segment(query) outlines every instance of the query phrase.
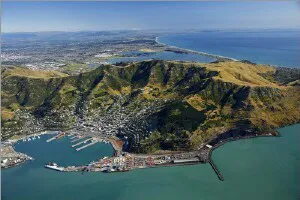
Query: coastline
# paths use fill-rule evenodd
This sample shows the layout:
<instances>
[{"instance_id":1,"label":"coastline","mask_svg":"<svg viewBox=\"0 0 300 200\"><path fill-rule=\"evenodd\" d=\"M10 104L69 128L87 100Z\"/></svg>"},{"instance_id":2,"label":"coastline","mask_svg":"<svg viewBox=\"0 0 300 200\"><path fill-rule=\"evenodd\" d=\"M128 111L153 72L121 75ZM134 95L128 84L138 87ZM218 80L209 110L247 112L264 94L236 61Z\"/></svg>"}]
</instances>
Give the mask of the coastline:
<instances>
[{"instance_id":1,"label":"coastline","mask_svg":"<svg viewBox=\"0 0 300 200\"><path fill-rule=\"evenodd\" d=\"M187 49L179 47L166 44L159 41L159 37L158 35L155 39L155 42L160 45L166 46L167 47L176 49L174 50L179 50L183 52L181 53L189 53L198 54L200 55L209 57L219 59L223 59L235 61L240 61L237 59L228 57L214 54L207 53L205 52L197 51L189 49ZM173 49L169 49L171 50Z\"/></svg>"},{"instance_id":2,"label":"coastline","mask_svg":"<svg viewBox=\"0 0 300 200\"><path fill-rule=\"evenodd\" d=\"M24 135L17 139L10 139L6 140L7 143L11 143L13 145L19 141L27 138L41 136L41 135L50 134L55 134L59 131L42 131L40 132L35 133L28 135Z\"/></svg>"},{"instance_id":3,"label":"coastline","mask_svg":"<svg viewBox=\"0 0 300 200\"><path fill-rule=\"evenodd\" d=\"M188 53L197 54L208 57L212 58L228 60L235 61L244 61L235 58L223 56L222 55L212 54L204 52L194 50L185 48L177 47L178 46L169 45L165 43L160 42L159 39L159 38L163 36L159 36L155 37L155 42L160 45L162 45L166 47L170 48L169 51L173 51L174 52L178 51L182 53ZM294 69L298 69L298 67L296 66L290 66L274 64L264 63L258 63L254 62L255 64L259 64L266 65L271 67L280 68L284 68L293 70ZM245 60L248 61L248 60L249 59Z\"/></svg>"},{"instance_id":4,"label":"coastline","mask_svg":"<svg viewBox=\"0 0 300 200\"><path fill-rule=\"evenodd\" d=\"M222 176L212 160L212 153L214 150L227 143L238 140L256 138L261 137L280 136L278 132L275 130L268 132L258 132L251 129L245 129L237 128L235 129L227 130L217 135L201 145L197 150L182 152L168 152L157 154L139 154L124 152L122 152L123 141L116 137L106 138L110 143L115 151L114 154L107 158L100 158L100 160L107 159L111 159L112 163L114 162L113 160L117 158L119 159L127 155L131 156L134 160L135 158L139 159L144 160L144 164L142 166L137 165L133 165L125 170L123 168L119 171L128 171L143 168L154 168L166 166L191 165L202 163L209 163L217 174L220 180L224 180ZM106 171L98 165L102 166L97 161L98 166L94 166L93 167L94 163L90 163L72 168L67 167L62 171L67 172L72 172L76 171L78 172L86 170L92 172ZM7 145L13 148L15 143L23 139L31 137L35 137L39 135L48 134L56 134L58 131L44 131L36 133L30 135L26 135L14 140L7 141ZM162 162L154 164L145 164L146 161L149 157L153 159L157 159L159 157L174 157L167 162ZM18 152L14 152L17 154L23 154L26 160L8 167L18 166L22 164L29 160L34 160L30 157L24 153ZM186 160L192 158L198 158L197 162L193 161L192 162L188 161L180 163L175 163L174 160ZM181 156L185 154L189 154L193 156L187 157ZM84 166L89 166L92 165L92 169L88 169Z\"/></svg>"},{"instance_id":5,"label":"coastline","mask_svg":"<svg viewBox=\"0 0 300 200\"><path fill-rule=\"evenodd\" d=\"M163 154L155 155L151 155L146 154L144 155L127 153L120 150L119 155L115 149L115 154L109 157L102 158L98 161L85 164L86 165L61 167L57 166L57 168L61 168L60 170L54 169L45 165L45 167L54 170L61 172L81 172L82 174L85 172L104 172L108 173L121 172L126 172L138 169L183 166L203 164L208 164L210 165L220 181L224 181L225 180L221 173L222 170L218 169L212 158L212 152L216 149L222 146L227 143L239 140L256 138L263 137L270 137L274 136L279 137L280 135L277 131L260 133L253 131L250 129L233 129L222 133L213 138L209 141L203 144L201 148L195 151L181 152L170 152ZM163 162L156 163L152 161L152 164L148 163L150 157L153 161L162 157L169 158L170 160ZM118 148L122 146L118 143L118 138L110 138L111 145L115 148L115 146L113 145L114 141ZM139 160L138 163L142 160L148 164L141 165L136 165L136 159ZM131 166L127 166L128 160L125 159L129 157L132 164ZM22 164L26 162L21 162L11 167L17 166ZM119 166L120 163L122 167L115 168L115 166ZM182 155L190 155L190 157L185 157ZM112 164L106 165L107 161ZM123 159L123 164L119 161Z\"/></svg>"},{"instance_id":6,"label":"coastline","mask_svg":"<svg viewBox=\"0 0 300 200\"><path fill-rule=\"evenodd\" d=\"M225 187L232 188L235 186L231 183L238 183L244 180L247 182L251 181L249 185L253 184L252 179L247 179L253 177L253 181L258 180L252 176L260 165L255 167L251 172L251 168L248 164L247 159L248 154L234 153L233 151L233 156L223 152L223 147L218 150L218 157L213 154L215 163L224 177L224 182L221 182L211 167L209 163L206 164L202 163L197 163L190 165L186 164L186 165L169 166L155 166L156 169L139 170L144 168L138 168L128 172L130 173L120 174L116 173L108 174L96 173L97 171L85 174L81 172L66 173L44 169L44 166L40 164L38 169L44 171L43 176L35 173L35 168L26 174L26 178L36 176L36 184L41 186L36 188L47 187L53 183L46 181L46 186L42 186L45 177L70 177L70 180L78 181L78 179L84 179L87 181L95 182L95 180L99 180L101 185L106 185L107 181L115 181L111 188L116 184L121 183L127 180L139 181L136 186L146 182L142 179L151 178L149 184L152 184L154 180L156 180L155 184L162 182L157 176L163 176L163 182L166 178L168 183L172 181L178 182L178 178L182 177L183 178L179 186L182 186L183 181L192 180L194 181L194 185L198 183L204 184L208 184L212 183L214 185L208 186L213 189L216 185L221 188ZM17 180L24 178L22 177L17 177L15 172L20 168L31 169L31 164L27 164L20 166L15 170L6 170L2 172L6 175L3 177L12 181L7 187L12 187L15 181L10 177L16 177ZM266 144L270 143L270 140L275 142L282 141L281 138L266 138L267 143L263 142L254 142L250 142L250 147L255 149L257 143ZM264 163L263 154L256 154L258 160L262 162L262 166L269 164L276 162L281 158L276 159L269 163ZM235 159L243 157L246 159L241 160L241 168L235 164ZM55 189L62 188L69 184L65 181ZM234 145L234 149L243 145L243 142L235 146L233 141L229 146ZM241 176L246 173L250 167L250 174L245 177ZM264 145L263 149L268 149L268 146ZM225 157L220 161L220 155ZM174 173L178 175L178 177L174 177ZM281 180L280 177L273 180ZM294 144L291 148L295 148L295 142ZM37 163L32 165L37 167ZM289 131L285 131L285 133L289 133ZM249 151L245 151L242 153L246 153ZM231 168L233 164L235 168ZM284 133L281 134L284 138ZM253 154L258 151L253 151ZM224 167L224 162L227 165ZM237 168L241 170L236 171ZM269 165L268 165L267 170L273 169L268 169ZM236 190L232 189L235 193ZM264 167L262 171L266 169ZM279 168L275 168L275 171ZM235 178L236 175L239 178ZM29 187L35 187L37 186L32 186ZM238 157L234 156L238 155ZM269 174L273 173L273 171Z\"/></svg>"},{"instance_id":7,"label":"coastline","mask_svg":"<svg viewBox=\"0 0 300 200\"><path fill-rule=\"evenodd\" d=\"M261 134L259 135L257 134L245 136L241 136L233 138L229 138L225 140L223 140L212 146L212 148L211 148L209 153L209 157L210 161L212 159L212 155L213 151L226 144L232 142L240 140L253 139L253 138L268 137L280 137L279 133L278 135L273 135L269 133L267 134Z\"/></svg>"},{"instance_id":8,"label":"coastline","mask_svg":"<svg viewBox=\"0 0 300 200\"><path fill-rule=\"evenodd\" d=\"M43 132L39 132L28 135L21 136L20 138L14 139L9 139L6 141L5 141L2 143L1 152L6 148L6 149L10 149L10 154L11 155L7 156L7 159L12 162L8 165L1 165L1 169L6 169L18 166L24 164L28 161L31 161L35 159L25 153L19 152L15 150L14 146L18 141L26 139L31 137L35 137L47 134L54 134L58 131L41 131ZM3 157L5 157L5 155L0 155ZM13 162L10 160L14 160L14 162Z\"/></svg>"},{"instance_id":9,"label":"coastline","mask_svg":"<svg viewBox=\"0 0 300 200\"><path fill-rule=\"evenodd\" d=\"M232 130L224 133L223 134L233 133L231 132L238 131L234 134L238 134L242 131L244 135L235 136L220 140L216 143L212 144L213 140L218 139L218 136L222 138L222 134L219 135L208 142L203 144L201 148L195 151L181 152L171 152L163 154L156 155L152 154L136 154L132 153L124 152L120 155L116 155L109 157L105 157L96 162L92 162L88 164L74 167L69 166L62 169L61 172L124 172L139 169L166 167L178 166L193 165L203 163L208 163L210 164L220 180L224 182L224 179L220 172L217 168L212 159L212 152L219 147L227 143L238 140L244 139L248 139L261 137L265 137L278 136L277 132L267 133L262 133L258 134L253 131L238 130ZM140 161L136 162L128 167L126 165L113 171L109 171L114 167L113 163L117 162L116 166L129 162L136 159ZM140 165L136 165L136 163L140 163L143 159L147 164ZM158 160L162 157L169 158L169 160L164 159L162 160ZM149 160L153 161L155 160L164 162L149 162ZM126 160L120 164L119 161L120 159ZM183 155L190 155L188 157Z\"/></svg>"},{"instance_id":10,"label":"coastline","mask_svg":"<svg viewBox=\"0 0 300 200\"><path fill-rule=\"evenodd\" d=\"M202 147L195 151L179 152L171 152L156 154L139 154L124 152L123 153L129 154L133 156L134 157L142 158L147 157L151 157L170 156L174 155L174 156L182 154L190 153L192 154L196 152L199 154L197 155L204 155L200 158L199 156L199 162L191 163L184 163L180 164L182 166L185 165L197 164L201 162L206 163L210 162L212 158L211 157L213 150L214 150L223 145L230 142L243 139L247 139L259 137L265 137L274 136L274 134L268 133L263 134L251 133L247 133L247 135L239 135L236 137L229 137L225 139L220 139L218 138L223 136L222 135L233 131L229 131L222 133L218 135L214 138L207 142L202 144ZM108 140L111 144L115 151L114 155L113 155L109 158L114 158L120 156L122 153L122 146L123 142L121 143L119 139L115 138L109 138ZM14 142L9 144L13 147L16 142L25 138L46 134L54 134L57 132L53 131L44 131L37 134L33 134L22 137L13 141ZM154 166L145 166L141 168L151 168L165 166L175 166L179 165L179 164L169 163L170 164L164 163L166 164L158 164ZM212 144L213 140L221 140L216 143L217 144ZM15 166L25 163L26 162L21 162L23 163L16 164ZM20 152L16 152L16 153L20 153L26 155L24 156L28 156L25 154ZM135 167L131 169L137 169L140 167ZM211 145L211 148L208 148L207 145ZM33 158L29 159L27 160L33 160ZM79 168L83 166L78 166ZM237 130L240 131L244 131L242 130Z\"/></svg>"}]
</instances>

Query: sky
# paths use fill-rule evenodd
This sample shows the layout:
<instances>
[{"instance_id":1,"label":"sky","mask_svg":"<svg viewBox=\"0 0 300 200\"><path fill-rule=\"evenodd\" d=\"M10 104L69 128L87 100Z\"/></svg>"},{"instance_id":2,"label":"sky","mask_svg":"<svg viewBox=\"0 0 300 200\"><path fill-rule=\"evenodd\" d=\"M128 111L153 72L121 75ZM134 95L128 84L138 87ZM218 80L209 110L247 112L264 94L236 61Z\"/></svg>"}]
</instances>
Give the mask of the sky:
<instances>
[{"instance_id":1,"label":"sky","mask_svg":"<svg viewBox=\"0 0 300 200\"><path fill-rule=\"evenodd\" d=\"M260 2L218 2L2 2L2 17L1 28L2 32L27 32L50 31L89 31L112 30L145 30L149 29L162 30L176 30L197 29L201 30L214 29L248 29L263 28L300 29L300 3L295 1L287 2L270 2L266 1Z\"/></svg>"}]
</instances>

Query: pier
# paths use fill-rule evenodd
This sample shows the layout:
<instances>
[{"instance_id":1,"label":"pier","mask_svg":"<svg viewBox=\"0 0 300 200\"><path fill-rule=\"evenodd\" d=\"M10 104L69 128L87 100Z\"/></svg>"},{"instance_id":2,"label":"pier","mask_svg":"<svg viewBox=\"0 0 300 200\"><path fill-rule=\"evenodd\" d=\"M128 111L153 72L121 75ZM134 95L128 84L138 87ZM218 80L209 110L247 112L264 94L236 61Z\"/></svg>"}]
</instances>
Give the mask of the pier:
<instances>
[{"instance_id":1,"label":"pier","mask_svg":"<svg viewBox=\"0 0 300 200\"><path fill-rule=\"evenodd\" d=\"M212 160L211 159L208 161L211 166L217 175L219 179L219 180L224 181L224 179L222 175Z\"/></svg>"},{"instance_id":2,"label":"pier","mask_svg":"<svg viewBox=\"0 0 300 200\"><path fill-rule=\"evenodd\" d=\"M88 147L89 146L96 144L98 141L92 141L92 142L83 146L76 149L76 151L79 151L83 149Z\"/></svg>"},{"instance_id":3,"label":"pier","mask_svg":"<svg viewBox=\"0 0 300 200\"><path fill-rule=\"evenodd\" d=\"M56 139L57 136L55 136L51 138L45 141L48 143Z\"/></svg>"},{"instance_id":4,"label":"pier","mask_svg":"<svg viewBox=\"0 0 300 200\"><path fill-rule=\"evenodd\" d=\"M78 137L76 136L70 136L71 141L72 140Z\"/></svg>"},{"instance_id":5,"label":"pier","mask_svg":"<svg viewBox=\"0 0 300 200\"><path fill-rule=\"evenodd\" d=\"M93 139L94 138L89 138L76 144L72 145L72 147L75 147L87 142Z\"/></svg>"},{"instance_id":6,"label":"pier","mask_svg":"<svg viewBox=\"0 0 300 200\"><path fill-rule=\"evenodd\" d=\"M76 139L75 139L71 141L72 143L80 140L85 138L86 137L81 137Z\"/></svg>"}]
</instances>

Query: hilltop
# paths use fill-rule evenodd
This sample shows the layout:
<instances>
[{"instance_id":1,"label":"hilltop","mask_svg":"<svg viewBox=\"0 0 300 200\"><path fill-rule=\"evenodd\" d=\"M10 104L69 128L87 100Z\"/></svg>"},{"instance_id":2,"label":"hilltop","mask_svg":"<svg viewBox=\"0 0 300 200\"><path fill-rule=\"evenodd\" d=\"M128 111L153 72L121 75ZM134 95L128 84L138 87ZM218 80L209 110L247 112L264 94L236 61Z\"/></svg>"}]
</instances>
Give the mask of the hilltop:
<instances>
[{"instance_id":1,"label":"hilltop","mask_svg":"<svg viewBox=\"0 0 300 200\"><path fill-rule=\"evenodd\" d=\"M128 136L129 144L126 150L136 152L151 153L161 150L187 150L194 149L218 135L227 131L238 129L250 130L258 134L273 132L275 128L299 122L300 101L299 70L289 70L246 62L228 61L216 62L207 64L201 63L152 60L134 63L130 63L125 66L104 65L92 71L73 76L53 71L31 71L27 69L17 67L5 70L2 74L2 139L7 139L16 134L29 134L36 131L44 130L77 128L111 134L120 137Z\"/></svg>"},{"instance_id":2,"label":"hilltop","mask_svg":"<svg viewBox=\"0 0 300 200\"><path fill-rule=\"evenodd\" d=\"M8 67L3 69L1 73L2 74L2 78L15 77L25 77L35 79L33 78L42 79L59 78L68 76L69 75L56 71L37 70L35 70L23 67Z\"/></svg>"}]
</instances>

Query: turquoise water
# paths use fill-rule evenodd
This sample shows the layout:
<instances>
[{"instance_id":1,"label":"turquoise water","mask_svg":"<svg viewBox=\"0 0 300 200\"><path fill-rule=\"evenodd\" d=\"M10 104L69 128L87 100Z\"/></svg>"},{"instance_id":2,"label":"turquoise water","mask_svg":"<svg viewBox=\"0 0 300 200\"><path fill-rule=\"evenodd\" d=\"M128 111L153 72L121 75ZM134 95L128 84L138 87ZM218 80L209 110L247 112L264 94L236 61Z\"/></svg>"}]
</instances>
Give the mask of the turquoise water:
<instances>
[{"instance_id":1,"label":"turquoise water","mask_svg":"<svg viewBox=\"0 0 300 200\"><path fill-rule=\"evenodd\" d=\"M69 141L64 139L51 143L45 143L46 138L26 143L20 143L16 145L16 149L27 153L36 159L24 165L2 171L2 199L7 200L76 200L113 199L124 200L146 200L165 199L180 200L185 199L194 200L215 200L219 199L232 200L296 200L300 198L300 143L300 124L278 129L283 137L269 137L241 140L225 144L213 152L213 159L224 177L224 182L219 181L214 172L208 164L203 164L191 166L159 168L136 170L125 173L106 174L102 173L62 173L44 169L43 164L48 161L53 161L64 164L82 164L102 156L111 155L113 151L110 145L101 144L93 146L78 153L69 146Z\"/></svg>"},{"instance_id":2,"label":"turquoise water","mask_svg":"<svg viewBox=\"0 0 300 200\"><path fill-rule=\"evenodd\" d=\"M284 31L275 30L271 31L259 31L237 32L205 32L186 34L172 34L158 38L160 43L161 42L169 45L197 51L229 57L241 60L249 60L253 62L285 67L293 67L300 68L300 31Z\"/></svg>"}]
</instances>

